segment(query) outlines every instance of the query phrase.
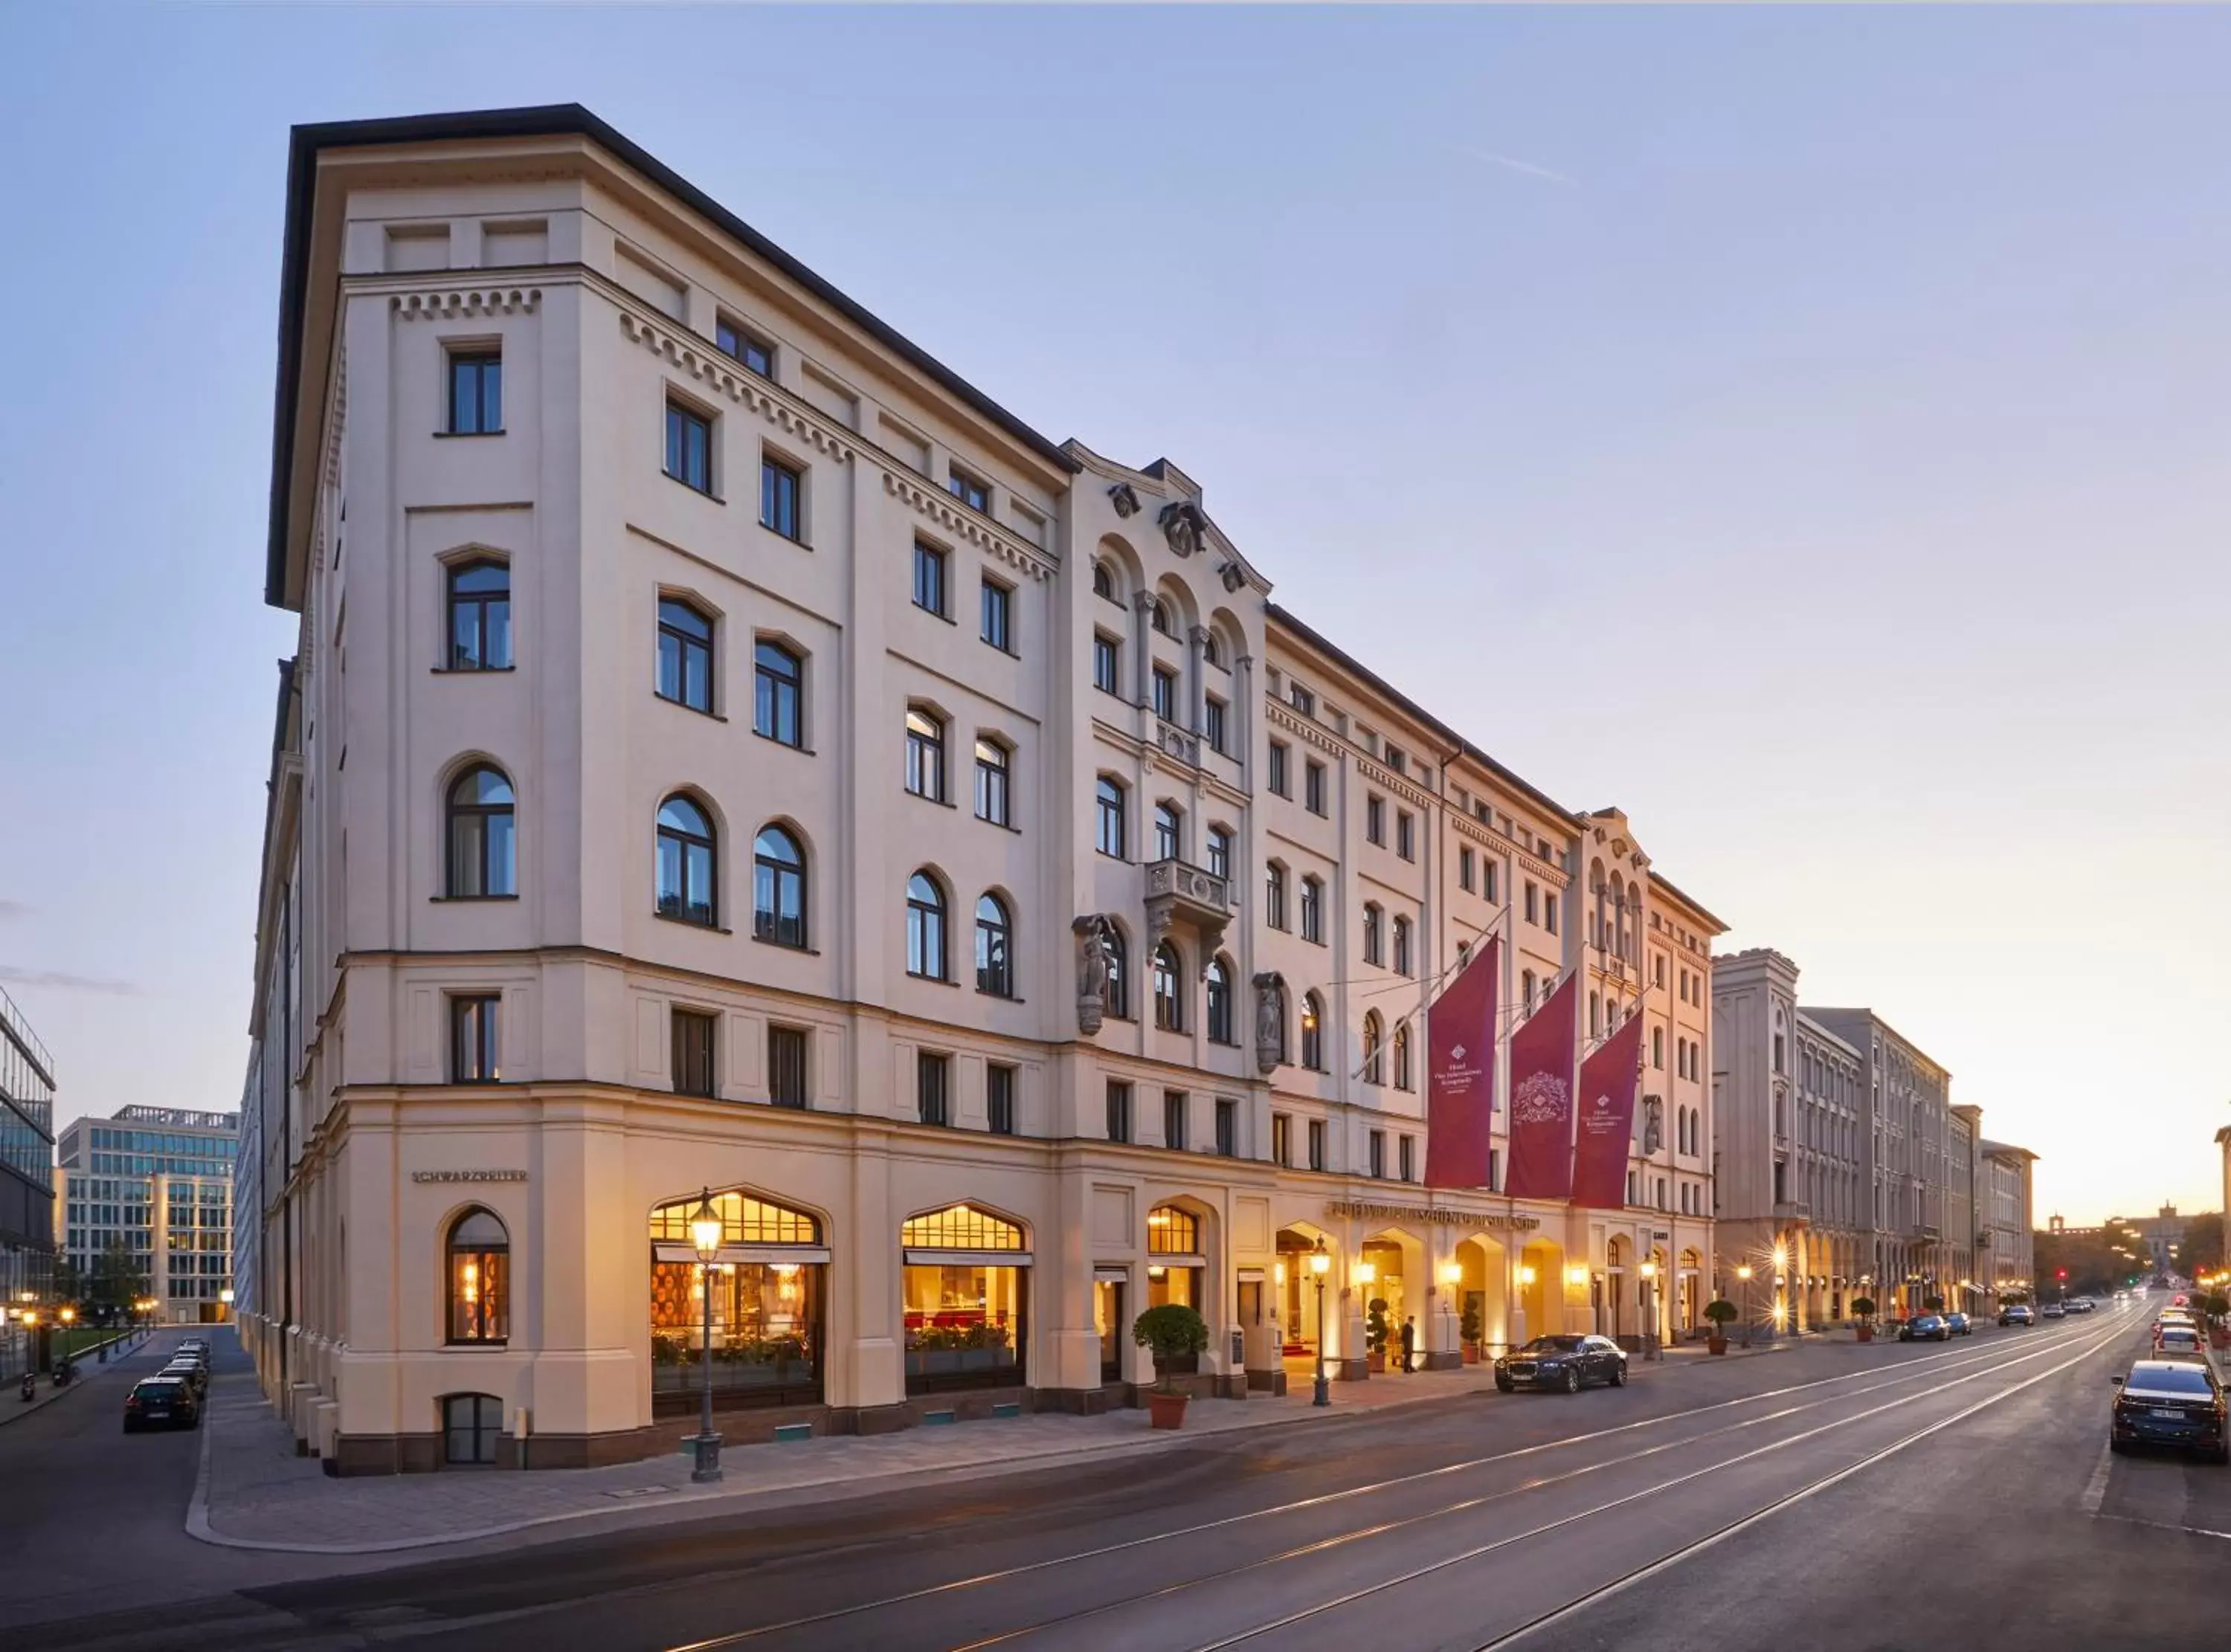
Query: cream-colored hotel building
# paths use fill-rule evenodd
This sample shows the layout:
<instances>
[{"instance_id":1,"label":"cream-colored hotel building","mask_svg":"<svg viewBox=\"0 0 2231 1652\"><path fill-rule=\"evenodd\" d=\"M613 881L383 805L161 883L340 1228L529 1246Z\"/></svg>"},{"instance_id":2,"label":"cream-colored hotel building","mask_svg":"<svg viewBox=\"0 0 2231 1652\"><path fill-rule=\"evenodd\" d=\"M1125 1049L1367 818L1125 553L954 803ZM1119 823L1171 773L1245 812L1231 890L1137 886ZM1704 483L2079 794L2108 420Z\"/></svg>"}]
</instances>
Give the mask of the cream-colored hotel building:
<instances>
[{"instance_id":1,"label":"cream-colored hotel building","mask_svg":"<svg viewBox=\"0 0 2231 1652\"><path fill-rule=\"evenodd\" d=\"M334 1472L596 1463L669 1449L690 1430L708 1364L726 1437L903 1428L938 1414L1124 1404L1153 1373L1129 1325L1151 1303L1190 1301L1212 1327L1193 1391L1237 1400L1303 1378L1321 1350L1342 1378L1366 1378L1370 1303L1436 1367L1542 1331L1688 1334L1711 1287L1710 913L1658 875L1621 812L1565 809L1274 602L1270 578L1206 513L1201 486L1165 460L1137 467L1044 437L586 112L567 107L299 129L290 172L267 597L301 616L298 655L281 674L262 903L251 1096L263 1206L246 1335L270 1399ZM1609 1212L1424 1188L1424 1003L1491 932L1503 935L1504 1030L1566 971L1581 974L1581 1031L1648 1016L1627 1209ZM707 1189L725 1220L708 1363L689 1220Z\"/></svg>"}]
</instances>

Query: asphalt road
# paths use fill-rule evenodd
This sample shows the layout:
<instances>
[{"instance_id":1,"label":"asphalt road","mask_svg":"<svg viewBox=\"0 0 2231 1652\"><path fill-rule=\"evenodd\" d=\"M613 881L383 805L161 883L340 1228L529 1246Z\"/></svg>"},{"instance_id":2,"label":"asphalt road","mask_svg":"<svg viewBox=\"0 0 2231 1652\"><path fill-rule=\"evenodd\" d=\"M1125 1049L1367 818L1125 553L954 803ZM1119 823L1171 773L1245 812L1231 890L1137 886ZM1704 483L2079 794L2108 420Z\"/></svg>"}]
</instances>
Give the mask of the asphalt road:
<instances>
[{"instance_id":1,"label":"asphalt road","mask_svg":"<svg viewBox=\"0 0 2231 1652\"><path fill-rule=\"evenodd\" d=\"M1963 1644L2092 1650L2214 1643L2226 1538L2231 1528L2231 1469L2104 1451L2108 1379L2139 1348L2147 1321L2143 1305L1943 1345L1814 1345L1765 1358L1704 1363L1583 1397L1483 1395L1310 1428L1249 1430L1166 1455L563 1540L356 1575L247 1587L175 1612L78 1619L48 1644L183 1648L370 1647L397 1640L440 1649L948 1649L1031 1645L1065 1649L1629 1647L1926 1649Z\"/></svg>"}]
</instances>

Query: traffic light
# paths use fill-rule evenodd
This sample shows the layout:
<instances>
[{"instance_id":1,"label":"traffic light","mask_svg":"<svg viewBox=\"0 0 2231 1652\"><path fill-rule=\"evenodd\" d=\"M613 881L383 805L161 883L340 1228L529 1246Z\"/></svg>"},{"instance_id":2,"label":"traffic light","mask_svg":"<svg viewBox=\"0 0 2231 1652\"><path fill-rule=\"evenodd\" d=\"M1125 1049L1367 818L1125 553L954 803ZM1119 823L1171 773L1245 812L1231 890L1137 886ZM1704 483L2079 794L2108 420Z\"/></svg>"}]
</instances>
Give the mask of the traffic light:
<instances>
[{"instance_id":1,"label":"traffic light","mask_svg":"<svg viewBox=\"0 0 2231 1652\"><path fill-rule=\"evenodd\" d=\"M2056 1275L2058 1280L2064 1281L2067 1276L2067 1270L2064 1268L2056 1268Z\"/></svg>"}]
</instances>

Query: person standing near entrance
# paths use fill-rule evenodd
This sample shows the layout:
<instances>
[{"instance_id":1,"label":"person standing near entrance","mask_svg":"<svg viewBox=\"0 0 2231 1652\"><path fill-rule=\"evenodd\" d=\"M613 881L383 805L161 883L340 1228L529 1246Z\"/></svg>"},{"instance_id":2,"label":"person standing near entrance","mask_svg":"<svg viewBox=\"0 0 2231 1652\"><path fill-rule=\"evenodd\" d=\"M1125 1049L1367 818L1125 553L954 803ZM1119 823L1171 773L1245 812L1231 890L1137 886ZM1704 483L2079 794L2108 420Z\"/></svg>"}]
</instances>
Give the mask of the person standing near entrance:
<instances>
[{"instance_id":1,"label":"person standing near entrance","mask_svg":"<svg viewBox=\"0 0 2231 1652\"><path fill-rule=\"evenodd\" d=\"M1406 1316L1400 1331L1401 1369L1404 1374L1409 1374L1414 1368L1413 1362L1416 1333L1414 1316Z\"/></svg>"}]
</instances>

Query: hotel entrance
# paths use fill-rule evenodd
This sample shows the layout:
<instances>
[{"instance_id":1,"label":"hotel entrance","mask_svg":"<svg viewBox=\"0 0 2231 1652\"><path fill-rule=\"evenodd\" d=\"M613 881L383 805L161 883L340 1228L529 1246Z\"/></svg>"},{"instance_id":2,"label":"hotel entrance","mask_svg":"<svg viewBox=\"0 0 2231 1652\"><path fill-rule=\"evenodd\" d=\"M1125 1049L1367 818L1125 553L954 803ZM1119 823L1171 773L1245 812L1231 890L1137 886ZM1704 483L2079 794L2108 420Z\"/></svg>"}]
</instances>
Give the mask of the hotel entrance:
<instances>
[{"instance_id":1,"label":"hotel entrance","mask_svg":"<svg viewBox=\"0 0 2231 1652\"><path fill-rule=\"evenodd\" d=\"M716 1409L817 1404L823 1400L824 1317L829 1256L818 1217L736 1191L709 1196L724 1229L721 1250L709 1269L699 1262L689 1227L699 1202L695 1197L656 1208L650 1216L652 1401L654 1416L683 1414L695 1407L707 1377L706 1290L711 1287L710 1384Z\"/></svg>"},{"instance_id":2,"label":"hotel entrance","mask_svg":"<svg viewBox=\"0 0 2231 1652\"><path fill-rule=\"evenodd\" d=\"M1025 1382L1028 1280L1032 1258L1019 1225L965 1204L909 1218L902 1227L905 1391L911 1395L970 1388L1018 1386Z\"/></svg>"}]
</instances>

